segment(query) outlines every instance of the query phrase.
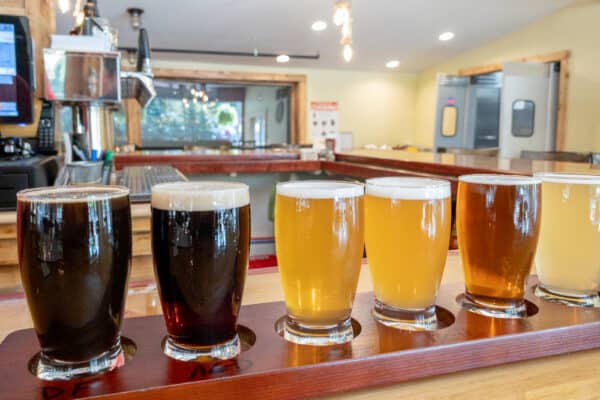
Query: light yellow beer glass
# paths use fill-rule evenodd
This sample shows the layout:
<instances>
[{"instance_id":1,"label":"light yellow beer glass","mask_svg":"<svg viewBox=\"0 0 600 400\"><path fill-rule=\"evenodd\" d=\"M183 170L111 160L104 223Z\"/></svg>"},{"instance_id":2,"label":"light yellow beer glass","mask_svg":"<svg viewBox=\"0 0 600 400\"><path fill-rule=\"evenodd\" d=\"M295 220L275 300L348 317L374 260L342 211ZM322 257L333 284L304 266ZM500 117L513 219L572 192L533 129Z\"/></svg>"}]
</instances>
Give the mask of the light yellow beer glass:
<instances>
[{"instance_id":1,"label":"light yellow beer glass","mask_svg":"<svg viewBox=\"0 0 600 400\"><path fill-rule=\"evenodd\" d=\"M435 303L445 264L449 243L451 224L451 190L449 181L420 178L388 177L366 180L365 213L365 232L367 255L374 288L375 302L373 313L375 319L385 325L408 330L434 330L437 326Z\"/></svg>"},{"instance_id":2,"label":"light yellow beer glass","mask_svg":"<svg viewBox=\"0 0 600 400\"><path fill-rule=\"evenodd\" d=\"M600 287L600 176L551 173L536 174L542 181L542 211L540 237L535 258L535 262L539 282L535 294L544 299L572 306L595 307L600 306L600 298L598 294Z\"/></svg>"},{"instance_id":3,"label":"light yellow beer glass","mask_svg":"<svg viewBox=\"0 0 600 400\"><path fill-rule=\"evenodd\" d=\"M363 198L364 188L362 184L342 181L325 181L313 180L278 183L276 190L275 217L275 243L287 312L283 332L285 339L298 344L323 345L340 344L352 340L353 332L350 317L359 275L364 246L364 213Z\"/></svg>"}]
</instances>

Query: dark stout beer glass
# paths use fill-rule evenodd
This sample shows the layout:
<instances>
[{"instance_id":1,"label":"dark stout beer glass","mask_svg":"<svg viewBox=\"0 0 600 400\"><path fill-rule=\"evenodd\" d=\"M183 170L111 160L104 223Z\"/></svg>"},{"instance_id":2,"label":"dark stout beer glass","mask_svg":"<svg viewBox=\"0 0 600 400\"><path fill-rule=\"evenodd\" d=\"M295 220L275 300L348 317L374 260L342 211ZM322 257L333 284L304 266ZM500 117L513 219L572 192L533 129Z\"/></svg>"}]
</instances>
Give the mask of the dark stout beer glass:
<instances>
[{"instance_id":1,"label":"dark stout beer glass","mask_svg":"<svg viewBox=\"0 0 600 400\"><path fill-rule=\"evenodd\" d=\"M129 192L127 188L106 186L76 187L27 189L18 193L17 216L18 254L22 281L33 322L42 350L36 372L37 377L46 380L66 380L105 372L123 365L124 357L120 340L120 330L131 258L131 225Z\"/></svg>"},{"instance_id":2,"label":"dark stout beer glass","mask_svg":"<svg viewBox=\"0 0 600 400\"><path fill-rule=\"evenodd\" d=\"M250 234L250 211L248 186L240 183L220 182L180 182L156 185L152 189L152 243L155 271L168 335L163 345L164 354L175 359L186 361L199 361L211 359L232 359L240 353L240 344L236 329L249 256Z\"/></svg>"},{"instance_id":3,"label":"dark stout beer glass","mask_svg":"<svg viewBox=\"0 0 600 400\"><path fill-rule=\"evenodd\" d=\"M523 176L494 175L464 175L459 178L457 201L457 230L460 255L464 273L466 290L463 306L468 310L488 316L504 318L521 318L527 315L525 300L525 285L530 272L536 250L540 227L541 199L541 179Z\"/></svg>"}]
</instances>

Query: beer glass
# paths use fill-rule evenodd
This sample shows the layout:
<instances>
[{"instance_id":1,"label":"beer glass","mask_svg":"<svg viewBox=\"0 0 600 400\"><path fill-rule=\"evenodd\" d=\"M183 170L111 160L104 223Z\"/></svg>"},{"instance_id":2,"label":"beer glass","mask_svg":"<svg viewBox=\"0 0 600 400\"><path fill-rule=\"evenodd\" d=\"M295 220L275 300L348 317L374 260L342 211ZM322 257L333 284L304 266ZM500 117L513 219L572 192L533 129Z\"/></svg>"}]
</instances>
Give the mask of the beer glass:
<instances>
[{"instance_id":1,"label":"beer glass","mask_svg":"<svg viewBox=\"0 0 600 400\"><path fill-rule=\"evenodd\" d=\"M535 253L540 228L540 178L505 175L462 175L459 179L457 203L457 231L460 257L463 266L466 288L463 306L468 310L492 317L511 318L526 317L526 307L524 299L525 287Z\"/></svg>"},{"instance_id":2,"label":"beer glass","mask_svg":"<svg viewBox=\"0 0 600 400\"><path fill-rule=\"evenodd\" d=\"M239 355L241 347L239 338L236 330L249 257L250 235L250 211L248 186L242 183L224 182L176 182L152 186L151 202L152 214L152 247L155 273L168 336L163 344L163 352L171 358L184 361L202 361L231 359Z\"/></svg>"},{"instance_id":3,"label":"beer glass","mask_svg":"<svg viewBox=\"0 0 600 400\"><path fill-rule=\"evenodd\" d=\"M572 306L596 307L600 306L598 291L600 287L600 176L551 173L536 174L542 181L542 211L540 237L535 259L536 268L539 281L536 291L537 295L544 299Z\"/></svg>"},{"instance_id":4,"label":"beer glass","mask_svg":"<svg viewBox=\"0 0 600 400\"><path fill-rule=\"evenodd\" d=\"M376 320L385 325L408 330L432 330L437 328L435 302L445 264L449 245L451 218L451 190L449 181L419 178L386 177L366 180L365 213L365 233L367 253L374 289L375 303L373 314Z\"/></svg>"},{"instance_id":5,"label":"beer glass","mask_svg":"<svg viewBox=\"0 0 600 400\"><path fill-rule=\"evenodd\" d=\"M363 184L339 181L321 181L313 180L279 183L276 188L275 221L275 242L287 312L283 331L284 339L300 344L321 345L340 344L352 340L353 332L350 317L359 275L364 246L364 233Z\"/></svg>"},{"instance_id":6,"label":"beer glass","mask_svg":"<svg viewBox=\"0 0 600 400\"><path fill-rule=\"evenodd\" d=\"M124 358L120 338L120 330L132 253L131 220L128 188L109 186L39 188L21 191L17 195L17 221L18 255L22 282L41 350L35 372L41 380L66 380L88 376L112 370L124 364Z\"/></svg>"}]
</instances>

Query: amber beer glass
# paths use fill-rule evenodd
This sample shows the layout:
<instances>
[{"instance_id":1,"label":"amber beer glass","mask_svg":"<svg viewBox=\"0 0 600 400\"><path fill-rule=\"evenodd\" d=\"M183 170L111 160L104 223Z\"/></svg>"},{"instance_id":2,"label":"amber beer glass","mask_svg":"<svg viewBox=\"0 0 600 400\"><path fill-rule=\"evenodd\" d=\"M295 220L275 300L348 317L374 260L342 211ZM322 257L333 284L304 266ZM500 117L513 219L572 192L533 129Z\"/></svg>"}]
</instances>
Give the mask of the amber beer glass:
<instances>
[{"instance_id":1,"label":"amber beer glass","mask_svg":"<svg viewBox=\"0 0 600 400\"><path fill-rule=\"evenodd\" d=\"M344 343L353 339L353 332L350 317L359 275L364 246L364 233L363 184L339 181L314 181L280 182L276 189L275 220L275 242L287 312L283 332L285 339L300 344L323 345Z\"/></svg>"},{"instance_id":2,"label":"amber beer glass","mask_svg":"<svg viewBox=\"0 0 600 400\"><path fill-rule=\"evenodd\" d=\"M459 179L457 203L457 230L459 249L465 278L466 290L463 306L468 310L489 316L507 318L517 318L526 316L526 307L524 299L525 287L535 253L540 229L541 193L540 179L522 176L498 175L483 175L463 175Z\"/></svg>"},{"instance_id":3,"label":"amber beer glass","mask_svg":"<svg viewBox=\"0 0 600 400\"><path fill-rule=\"evenodd\" d=\"M151 204L152 210L152 244L155 273L168 335L163 344L163 351L169 357L184 361L203 361L231 359L239 355L241 347L240 340L236 330L249 257L250 235L250 210L248 186L242 183L224 182L176 182L152 186Z\"/></svg>"},{"instance_id":4,"label":"amber beer glass","mask_svg":"<svg viewBox=\"0 0 600 400\"><path fill-rule=\"evenodd\" d=\"M600 176L553 173L545 173L535 175L542 180L542 213L540 238L536 254L535 261L539 282L535 294L544 299L572 306L599 307L600 303L598 292L600 288Z\"/></svg>"},{"instance_id":5,"label":"amber beer glass","mask_svg":"<svg viewBox=\"0 0 600 400\"><path fill-rule=\"evenodd\" d=\"M31 189L17 193L17 221L18 255L22 282L36 333L42 349L34 373L43 380L64 380L84 377L112 370L122 365L125 360L121 344L120 331L132 252L129 192L127 188L111 186L79 186Z\"/></svg>"},{"instance_id":6,"label":"amber beer glass","mask_svg":"<svg viewBox=\"0 0 600 400\"><path fill-rule=\"evenodd\" d=\"M432 330L437 327L435 303L445 264L449 245L451 218L451 190L449 181L418 178L387 177L366 180L365 213L365 233L367 253L374 288L375 302L373 313L376 320L385 325L408 330Z\"/></svg>"}]
</instances>

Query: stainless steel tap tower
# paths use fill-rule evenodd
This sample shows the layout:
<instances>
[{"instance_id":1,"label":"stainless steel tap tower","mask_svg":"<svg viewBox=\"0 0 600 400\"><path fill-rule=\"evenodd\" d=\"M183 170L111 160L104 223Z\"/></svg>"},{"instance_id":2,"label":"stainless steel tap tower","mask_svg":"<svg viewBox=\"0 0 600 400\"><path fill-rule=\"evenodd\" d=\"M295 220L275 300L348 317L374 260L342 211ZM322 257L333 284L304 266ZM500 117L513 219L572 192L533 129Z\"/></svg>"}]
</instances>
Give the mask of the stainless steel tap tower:
<instances>
[{"instance_id":1,"label":"stainless steel tap tower","mask_svg":"<svg viewBox=\"0 0 600 400\"><path fill-rule=\"evenodd\" d=\"M88 0L84 7L84 15L83 22L72 30L79 35L100 37L110 43L110 51L94 51L53 48L44 49L44 99L57 103L56 112L66 106L71 108L72 128L70 132L61 132L64 144L64 156L66 168L75 159L102 160L107 151L112 151L114 145L112 112L116 110L123 99L135 98L143 108L156 96L150 60L150 49L147 31L143 28L139 28L137 63L135 71L121 71L121 56L117 49L116 31L110 27L107 20L99 17L96 0Z\"/></svg>"}]
</instances>

